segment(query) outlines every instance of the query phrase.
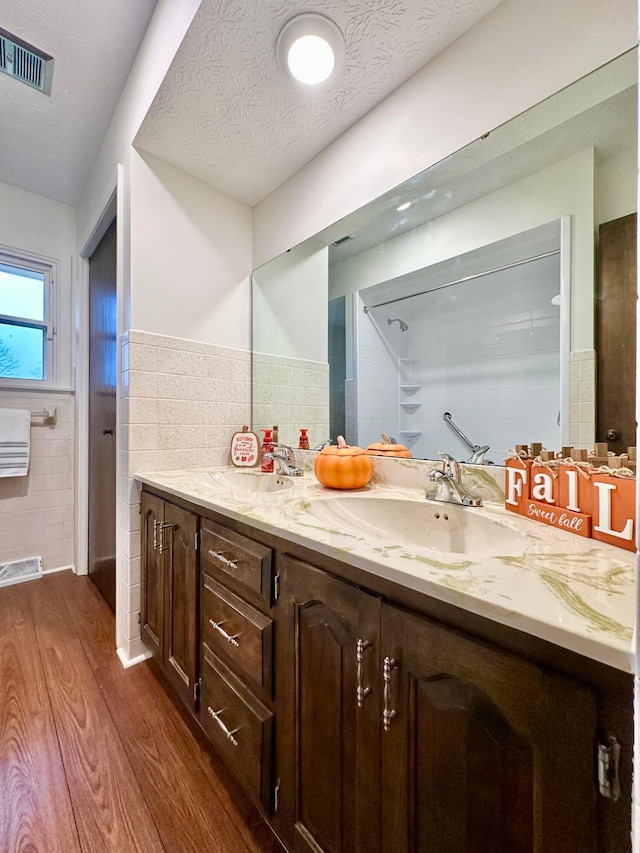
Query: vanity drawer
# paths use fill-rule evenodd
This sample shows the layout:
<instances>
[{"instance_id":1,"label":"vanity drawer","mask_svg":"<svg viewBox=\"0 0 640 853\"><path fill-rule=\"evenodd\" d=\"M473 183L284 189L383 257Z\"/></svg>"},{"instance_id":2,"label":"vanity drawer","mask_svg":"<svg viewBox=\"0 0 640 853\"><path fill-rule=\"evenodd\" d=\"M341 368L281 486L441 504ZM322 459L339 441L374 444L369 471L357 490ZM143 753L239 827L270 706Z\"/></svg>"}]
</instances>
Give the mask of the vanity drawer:
<instances>
[{"instance_id":1,"label":"vanity drawer","mask_svg":"<svg viewBox=\"0 0 640 853\"><path fill-rule=\"evenodd\" d=\"M222 759L244 784L252 797L261 801L266 809L270 812L272 729L273 714L248 691L219 658L218 659L203 642L201 666L201 691L199 713L200 723Z\"/></svg>"},{"instance_id":2,"label":"vanity drawer","mask_svg":"<svg viewBox=\"0 0 640 853\"><path fill-rule=\"evenodd\" d=\"M271 603L272 550L206 519L201 520L201 562L203 570L215 575L220 573L257 594L269 607Z\"/></svg>"},{"instance_id":3,"label":"vanity drawer","mask_svg":"<svg viewBox=\"0 0 640 853\"><path fill-rule=\"evenodd\" d=\"M272 620L250 605L204 572L202 576L202 638L213 652L225 656L232 661L258 685L271 695L272 685Z\"/></svg>"}]
</instances>

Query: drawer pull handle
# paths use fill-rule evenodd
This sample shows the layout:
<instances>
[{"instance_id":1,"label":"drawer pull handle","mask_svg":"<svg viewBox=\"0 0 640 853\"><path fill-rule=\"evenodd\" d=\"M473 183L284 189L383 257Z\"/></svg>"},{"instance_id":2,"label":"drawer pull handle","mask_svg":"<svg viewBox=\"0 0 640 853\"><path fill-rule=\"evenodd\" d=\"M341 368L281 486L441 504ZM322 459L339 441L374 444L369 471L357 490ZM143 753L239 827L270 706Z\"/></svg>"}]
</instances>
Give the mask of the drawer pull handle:
<instances>
[{"instance_id":1,"label":"drawer pull handle","mask_svg":"<svg viewBox=\"0 0 640 853\"><path fill-rule=\"evenodd\" d=\"M363 687L364 671L364 651L370 647L370 642L359 639L357 641L357 688L356 692L357 698L357 707L362 708L366 697L371 693L371 687Z\"/></svg>"},{"instance_id":2,"label":"drawer pull handle","mask_svg":"<svg viewBox=\"0 0 640 853\"><path fill-rule=\"evenodd\" d=\"M384 731L389 731L393 720L397 716L397 711L390 708L391 702L391 682L393 670L399 668L399 663L388 656L384 658L383 667L383 686L384 684L383 695L384 706L383 713L383 727Z\"/></svg>"},{"instance_id":3,"label":"drawer pull handle","mask_svg":"<svg viewBox=\"0 0 640 853\"><path fill-rule=\"evenodd\" d=\"M221 729L227 738L232 744L234 746L238 746L238 741L234 736L240 729L229 730L221 718L221 714L227 709L221 709L218 711L214 711L209 705L207 708L208 713Z\"/></svg>"},{"instance_id":4,"label":"drawer pull handle","mask_svg":"<svg viewBox=\"0 0 640 853\"><path fill-rule=\"evenodd\" d=\"M229 568L236 570L239 568L236 562L225 557L221 552L213 551L212 549L208 549L208 553L211 558L217 560Z\"/></svg>"},{"instance_id":5,"label":"drawer pull handle","mask_svg":"<svg viewBox=\"0 0 640 853\"><path fill-rule=\"evenodd\" d=\"M240 634L233 635L229 635L222 627L224 621L215 622L213 619L209 618L209 623L212 628L222 635L225 640L229 643L235 647L239 647L239 642L238 644L237 638Z\"/></svg>"}]
</instances>

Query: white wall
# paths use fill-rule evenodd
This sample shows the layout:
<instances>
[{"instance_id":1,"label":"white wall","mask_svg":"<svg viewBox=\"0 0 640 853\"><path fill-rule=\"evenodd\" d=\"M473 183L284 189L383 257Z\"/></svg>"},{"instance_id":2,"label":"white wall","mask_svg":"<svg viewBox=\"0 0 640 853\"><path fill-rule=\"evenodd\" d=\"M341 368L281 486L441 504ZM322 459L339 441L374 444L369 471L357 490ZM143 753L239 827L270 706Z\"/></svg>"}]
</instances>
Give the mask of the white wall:
<instances>
[{"instance_id":1,"label":"white wall","mask_svg":"<svg viewBox=\"0 0 640 853\"><path fill-rule=\"evenodd\" d=\"M131 166L131 329L246 350L250 345L250 294L252 215L250 208L157 158L133 151Z\"/></svg>"},{"instance_id":2,"label":"white wall","mask_svg":"<svg viewBox=\"0 0 640 853\"><path fill-rule=\"evenodd\" d=\"M572 236L571 349L584 349L593 347L594 254L593 250L594 208L594 158L592 149L588 149L573 156L476 200L418 228L387 241L381 245L332 266L330 276L330 298L370 286L478 248L568 215L572 215Z\"/></svg>"},{"instance_id":3,"label":"white wall","mask_svg":"<svg viewBox=\"0 0 640 853\"><path fill-rule=\"evenodd\" d=\"M635 0L543 0L506 0L496 9L353 126L312 161L256 206L254 224L254 266L258 266L278 255L565 86L637 44L637 5Z\"/></svg>"},{"instance_id":4,"label":"white wall","mask_svg":"<svg viewBox=\"0 0 640 853\"><path fill-rule=\"evenodd\" d=\"M133 141L202 0L159 0L156 7L107 131L78 206L78 247L83 248L97 223L115 186L117 163L128 165Z\"/></svg>"},{"instance_id":5,"label":"white wall","mask_svg":"<svg viewBox=\"0 0 640 853\"><path fill-rule=\"evenodd\" d=\"M57 393L43 388L26 391L0 389L0 407L27 408L36 413L44 405L58 407L58 423L54 426L33 425L31 429L31 454L29 474L22 478L0 479L0 562L34 556L42 556L44 571L74 565L74 449L74 408L71 390L73 375L72 303L75 269L74 261L76 224L75 209L0 182L0 241L2 247L46 256L59 262L59 278L56 283L58 316L56 344L60 351L60 384L64 390Z\"/></svg>"},{"instance_id":6,"label":"white wall","mask_svg":"<svg viewBox=\"0 0 640 853\"><path fill-rule=\"evenodd\" d=\"M328 319L329 249L318 241L310 240L286 253L268 265L254 273L253 300L253 349L257 352L321 362L326 362L328 357L327 327Z\"/></svg>"},{"instance_id":7,"label":"white wall","mask_svg":"<svg viewBox=\"0 0 640 853\"><path fill-rule=\"evenodd\" d=\"M596 191L595 208L597 225L628 215L637 211L637 175L638 153L637 148L629 148L597 163L596 174Z\"/></svg>"}]
</instances>

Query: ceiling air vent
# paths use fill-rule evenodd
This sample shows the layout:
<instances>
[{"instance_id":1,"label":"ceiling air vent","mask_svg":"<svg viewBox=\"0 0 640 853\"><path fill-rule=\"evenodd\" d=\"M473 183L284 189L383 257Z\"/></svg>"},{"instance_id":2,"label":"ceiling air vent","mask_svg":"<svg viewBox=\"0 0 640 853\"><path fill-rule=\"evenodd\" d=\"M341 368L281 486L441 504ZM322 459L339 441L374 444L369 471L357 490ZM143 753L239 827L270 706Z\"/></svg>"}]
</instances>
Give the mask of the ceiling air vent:
<instances>
[{"instance_id":1,"label":"ceiling air vent","mask_svg":"<svg viewBox=\"0 0 640 853\"><path fill-rule=\"evenodd\" d=\"M333 242L333 246L337 247L355 238L356 234L348 234Z\"/></svg>"},{"instance_id":2,"label":"ceiling air vent","mask_svg":"<svg viewBox=\"0 0 640 853\"><path fill-rule=\"evenodd\" d=\"M17 79L49 95L51 91L51 84L54 60L51 56L10 33L0 27L0 70Z\"/></svg>"}]
</instances>

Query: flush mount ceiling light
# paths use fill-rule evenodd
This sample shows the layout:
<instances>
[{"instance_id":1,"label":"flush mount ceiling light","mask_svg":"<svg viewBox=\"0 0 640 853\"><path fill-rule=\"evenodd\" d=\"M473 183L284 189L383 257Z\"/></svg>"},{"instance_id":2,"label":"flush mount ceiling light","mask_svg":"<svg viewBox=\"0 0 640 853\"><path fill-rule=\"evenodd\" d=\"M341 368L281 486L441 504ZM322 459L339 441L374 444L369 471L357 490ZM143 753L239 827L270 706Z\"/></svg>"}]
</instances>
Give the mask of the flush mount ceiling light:
<instances>
[{"instance_id":1,"label":"flush mount ceiling light","mask_svg":"<svg viewBox=\"0 0 640 853\"><path fill-rule=\"evenodd\" d=\"M279 63L283 69L299 82L311 86L327 82L338 74L344 60L345 48L344 37L335 23L325 16L315 13L306 13L294 17L285 24L278 37L276 48Z\"/></svg>"}]
</instances>

